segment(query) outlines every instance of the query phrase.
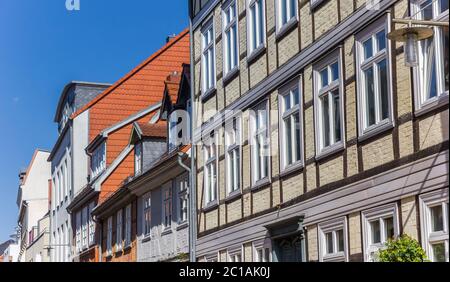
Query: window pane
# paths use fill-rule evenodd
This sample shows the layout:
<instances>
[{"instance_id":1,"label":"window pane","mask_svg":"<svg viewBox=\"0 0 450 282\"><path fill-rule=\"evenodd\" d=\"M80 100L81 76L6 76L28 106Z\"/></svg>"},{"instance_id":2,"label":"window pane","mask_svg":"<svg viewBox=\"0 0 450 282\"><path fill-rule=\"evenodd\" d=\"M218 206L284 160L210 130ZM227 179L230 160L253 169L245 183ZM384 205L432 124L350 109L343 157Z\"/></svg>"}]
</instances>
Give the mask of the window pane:
<instances>
[{"instance_id":1,"label":"window pane","mask_svg":"<svg viewBox=\"0 0 450 282\"><path fill-rule=\"evenodd\" d=\"M265 248L264 251L264 262L270 262L270 250L267 248Z\"/></svg>"},{"instance_id":2,"label":"window pane","mask_svg":"<svg viewBox=\"0 0 450 282\"><path fill-rule=\"evenodd\" d=\"M335 138L334 142L338 143L341 139L341 126L340 103L339 90L335 90L332 94L333 102L333 106L334 114L333 119L334 117L334 134Z\"/></svg>"},{"instance_id":3,"label":"window pane","mask_svg":"<svg viewBox=\"0 0 450 282\"><path fill-rule=\"evenodd\" d=\"M334 253L333 246L333 235L331 231L330 233L326 233L325 235L326 241L326 250L327 254L331 254Z\"/></svg>"},{"instance_id":4,"label":"window pane","mask_svg":"<svg viewBox=\"0 0 450 282\"><path fill-rule=\"evenodd\" d=\"M261 44L263 44L264 32L264 14L263 9L262 0L259 0L258 2L259 16L258 14L259 22L259 31L258 29L259 35L259 39L258 46Z\"/></svg>"},{"instance_id":5,"label":"window pane","mask_svg":"<svg viewBox=\"0 0 450 282\"><path fill-rule=\"evenodd\" d=\"M374 244L381 243L381 237L380 224L379 220L374 221L370 222L371 238L371 243Z\"/></svg>"},{"instance_id":6,"label":"window pane","mask_svg":"<svg viewBox=\"0 0 450 282\"><path fill-rule=\"evenodd\" d=\"M440 12L442 13L446 11L447 9L448 11L449 5L449 0L441 0L439 1L440 5Z\"/></svg>"},{"instance_id":7,"label":"window pane","mask_svg":"<svg viewBox=\"0 0 450 282\"><path fill-rule=\"evenodd\" d=\"M296 9L297 9L296 5L298 0L290 0L290 18L291 18L295 17L296 13Z\"/></svg>"},{"instance_id":8,"label":"window pane","mask_svg":"<svg viewBox=\"0 0 450 282\"><path fill-rule=\"evenodd\" d=\"M232 67L234 68L238 64L237 59L238 61L238 46L237 48L238 40L237 31L237 27L236 25L232 27L233 35L233 59L232 63L233 63Z\"/></svg>"},{"instance_id":9,"label":"window pane","mask_svg":"<svg viewBox=\"0 0 450 282\"><path fill-rule=\"evenodd\" d=\"M335 81L339 79L339 64L337 62L332 65L331 66L331 73L332 81Z\"/></svg>"},{"instance_id":10,"label":"window pane","mask_svg":"<svg viewBox=\"0 0 450 282\"><path fill-rule=\"evenodd\" d=\"M385 59L378 63L379 82L378 83L380 89L381 109L381 119L383 120L388 118L389 117L389 113L388 92L388 86L387 81L388 83L387 68L386 61Z\"/></svg>"},{"instance_id":11,"label":"window pane","mask_svg":"<svg viewBox=\"0 0 450 282\"><path fill-rule=\"evenodd\" d=\"M297 114L294 116L295 128L295 132L296 136L295 137L296 157L295 161L299 161L301 158L300 151L301 153L300 142L301 138L300 133L300 118L299 114Z\"/></svg>"},{"instance_id":12,"label":"window pane","mask_svg":"<svg viewBox=\"0 0 450 282\"><path fill-rule=\"evenodd\" d=\"M433 259L434 262L444 262L446 261L445 256L445 244L443 243L438 243L440 244L436 244L432 245Z\"/></svg>"},{"instance_id":13,"label":"window pane","mask_svg":"<svg viewBox=\"0 0 450 282\"><path fill-rule=\"evenodd\" d=\"M365 126L370 126L375 124L376 122L375 107L375 103L374 82L374 76L373 67L370 67L370 68L364 71L365 80L366 94L366 111L367 125Z\"/></svg>"},{"instance_id":14,"label":"window pane","mask_svg":"<svg viewBox=\"0 0 450 282\"><path fill-rule=\"evenodd\" d=\"M289 117L284 120L285 130L285 148L286 152L285 153L285 157L286 165L292 164L293 163L292 158L292 153L293 149L292 145L292 134L291 130L292 126L292 121L290 117Z\"/></svg>"},{"instance_id":15,"label":"window pane","mask_svg":"<svg viewBox=\"0 0 450 282\"><path fill-rule=\"evenodd\" d=\"M337 240L338 244L338 252L344 252L344 234L343 230L340 230L336 231Z\"/></svg>"},{"instance_id":16,"label":"window pane","mask_svg":"<svg viewBox=\"0 0 450 282\"><path fill-rule=\"evenodd\" d=\"M440 205L438 206L432 207L430 208L431 222L432 232L444 231L444 228L443 213L442 206Z\"/></svg>"},{"instance_id":17,"label":"window pane","mask_svg":"<svg viewBox=\"0 0 450 282\"><path fill-rule=\"evenodd\" d=\"M289 110L291 107L291 96L289 95L285 95L284 98L284 102L285 110Z\"/></svg>"},{"instance_id":18,"label":"window pane","mask_svg":"<svg viewBox=\"0 0 450 282\"><path fill-rule=\"evenodd\" d=\"M322 102L322 131L323 137L322 135L323 142L323 146L327 148L330 144L330 123L329 110L329 106L328 95L325 95L325 96L321 98Z\"/></svg>"},{"instance_id":19,"label":"window pane","mask_svg":"<svg viewBox=\"0 0 450 282\"><path fill-rule=\"evenodd\" d=\"M433 55L429 58L433 60L432 61L431 67L428 71L427 76L427 82L429 83L428 88L428 98L430 99L436 97L437 97L438 93L436 92L438 91L437 88L436 65L435 56Z\"/></svg>"},{"instance_id":20,"label":"window pane","mask_svg":"<svg viewBox=\"0 0 450 282\"><path fill-rule=\"evenodd\" d=\"M433 9L432 0L426 0L428 1L424 1L420 6L419 10L422 11L422 19L425 20L431 20L433 17Z\"/></svg>"},{"instance_id":21,"label":"window pane","mask_svg":"<svg viewBox=\"0 0 450 282\"><path fill-rule=\"evenodd\" d=\"M449 60L449 51L450 53L449 46L449 29L450 28L447 27L443 28L444 40L443 39L444 45L443 51L444 55L444 90L447 91L449 90L449 67L450 69ZM444 0L445 3L446 1L446 8L448 11L448 0Z\"/></svg>"},{"instance_id":22,"label":"window pane","mask_svg":"<svg viewBox=\"0 0 450 282\"><path fill-rule=\"evenodd\" d=\"M320 72L321 82L321 88L322 88L328 85L329 84L328 79L328 68L326 68Z\"/></svg>"},{"instance_id":23,"label":"window pane","mask_svg":"<svg viewBox=\"0 0 450 282\"><path fill-rule=\"evenodd\" d=\"M364 55L364 59L367 59L373 56L373 49L372 38L370 38L363 43Z\"/></svg>"},{"instance_id":24,"label":"window pane","mask_svg":"<svg viewBox=\"0 0 450 282\"><path fill-rule=\"evenodd\" d=\"M257 34L258 30L257 29L256 12L256 5L255 5L251 7L251 13L252 25L251 29L252 39L252 48L253 50L256 49L257 45Z\"/></svg>"},{"instance_id":25,"label":"window pane","mask_svg":"<svg viewBox=\"0 0 450 282\"><path fill-rule=\"evenodd\" d=\"M386 240L391 239L393 239L395 234L394 229L394 221L392 217L390 218L388 218L384 219L385 231Z\"/></svg>"},{"instance_id":26,"label":"window pane","mask_svg":"<svg viewBox=\"0 0 450 282\"><path fill-rule=\"evenodd\" d=\"M376 34L377 44L377 50L378 52L384 50L386 47L386 35L384 30L382 31L381 31Z\"/></svg>"},{"instance_id":27,"label":"window pane","mask_svg":"<svg viewBox=\"0 0 450 282\"><path fill-rule=\"evenodd\" d=\"M287 9L286 4L287 6L287 0L280 0L280 4L281 20L281 25L284 25L287 21Z\"/></svg>"},{"instance_id":28,"label":"window pane","mask_svg":"<svg viewBox=\"0 0 450 282\"><path fill-rule=\"evenodd\" d=\"M291 94L292 94L293 100L293 105L298 105L299 103L299 89L297 88L294 90L293 90Z\"/></svg>"}]
</instances>

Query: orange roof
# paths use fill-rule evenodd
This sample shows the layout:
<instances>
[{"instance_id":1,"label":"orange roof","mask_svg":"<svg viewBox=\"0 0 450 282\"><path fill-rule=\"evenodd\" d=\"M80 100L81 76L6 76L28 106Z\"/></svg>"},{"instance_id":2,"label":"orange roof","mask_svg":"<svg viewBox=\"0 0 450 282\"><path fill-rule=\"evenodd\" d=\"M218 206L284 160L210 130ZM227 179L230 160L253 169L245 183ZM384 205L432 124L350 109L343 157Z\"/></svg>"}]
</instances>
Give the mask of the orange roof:
<instances>
[{"instance_id":1,"label":"orange roof","mask_svg":"<svg viewBox=\"0 0 450 282\"><path fill-rule=\"evenodd\" d=\"M165 87L167 92L170 97L171 101L169 101L173 104L176 103L178 95L181 79L181 75L179 72L175 72L170 75L167 78L165 82Z\"/></svg>"},{"instance_id":2,"label":"orange roof","mask_svg":"<svg viewBox=\"0 0 450 282\"><path fill-rule=\"evenodd\" d=\"M160 122L156 124L144 123L138 123L142 136L147 137L167 138L167 126L165 122Z\"/></svg>"},{"instance_id":3,"label":"orange roof","mask_svg":"<svg viewBox=\"0 0 450 282\"><path fill-rule=\"evenodd\" d=\"M167 76L174 72L181 72L184 64L188 63L190 58L189 41L189 33L187 28L180 34L151 56L125 76L111 86L89 103L71 116L75 117L90 108L90 141L94 138L104 129L122 120L126 117L162 100L166 84L166 80Z\"/></svg>"}]
</instances>

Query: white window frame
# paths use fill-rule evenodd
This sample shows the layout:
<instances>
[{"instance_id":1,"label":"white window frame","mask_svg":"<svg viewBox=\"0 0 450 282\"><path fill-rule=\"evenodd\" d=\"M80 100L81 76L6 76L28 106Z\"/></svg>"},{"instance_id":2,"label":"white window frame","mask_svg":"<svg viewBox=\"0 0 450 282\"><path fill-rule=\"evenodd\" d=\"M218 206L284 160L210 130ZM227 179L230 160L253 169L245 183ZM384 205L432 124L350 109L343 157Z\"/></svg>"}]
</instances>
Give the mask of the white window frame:
<instances>
[{"instance_id":1,"label":"white window frame","mask_svg":"<svg viewBox=\"0 0 450 282\"><path fill-rule=\"evenodd\" d=\"M227 262L236 263L242 263L243 261L243 253L242 246L240 246L233 249L228 249L227 252Z\"/></svg>"},{"instance_id":2,"label":"white window frame","mask_svg":"<svg viewBox=\"0 0 450 282\"><path fill-rule=\"evenodd\" d=\"M394 238L398 237L400 234L399 217L397 204L393 203L385 206L378 207L362 212L362 222L364 253L364 261L372 261L376 258L373 255L379 250L385 247L385 243L387 242L388 238L386 238L384 224L383 218L384 219L392 217L393 218L394 232ZM380 220L380 235L381 243L371 244L371 228L370 223L376 220Z\"/></svg>"},{"instance_id":3,"label":"white window frame","mask_svg":"<svg viewBox=\"0 0 450 282\"><path fill-rule=\"evenodd\" d=\"M173 190L172 184L171 182L164 184L161 191L162 193L162 223L164 230L165 231L170 229L172 225L173 215ZM168 192L168 198L167 196L166 192L167 194ZM169 213L166 212L168 211Z\"/></svg>"},{"instance_id":4,"label":"white window frame","mask_svg":"<svg viewBox=\"0 0 450 282\"><path fill-rule=\"evenodd\" d=\"M132 228L132 204L130 204L126 206L125 211L125 232L124 247L126 248L130 246L131 246Z\"/></svg>"},{"instance_id":5,"label":"white window frame","mask_svg":"<svg viewBox=\"0 0 450 282\"><path fill-rule=\"evenodd\" d=\"M112 242L113 224L113 218L111 215L107 220L107 232L106 249L106 256L108 257L112 256Z\"/></svg>"},{"instance_id":6,"label":"white window frame","mask_svg":"<svg viewBox=\"0 0 450 282\"><path fill-rule=\"evenodd\" d=\"M318 224L319 240L319 262L337 262L339 261L344 262L348 262L348 244L347 217L343 217L335 219L329 221ZM337 231L341 230L343 231L344 248L343 252L338 250L338 242ZM332 233L333 249L333 253L327 253L327 241L326 234Z\"/></svg>"},{"instance_id":7,"label":"white window frame","mask_svg":"<svg viewBox=\"0 0 450 282\"><path fill-rule=\"evenodd\" d=\"M188 222L188 206L189 205L188 201L189 179L189 174L185 174L178 177L176 183L177 183L178 199L178 224L181 225Z\"/></svg>"},{"instance_id":8,"label":"white window frame","mask_svg":"<svg viewBox=\"0 0 450 282\"><path fill-rule=\"evenodd\" d=\"M82 221L81 216L82 218L81 211L78 211L76 214L76 248L77 252L81 252L82 251L81 236L81 231ZM54 231L54 235L55 237L55 233Z\"/></svg>"},{"instance_id":9,"label":"white window frame","mask_svg":"<svg viewBox=\"0 0 450 282\"><path fill-rule=\"evenodd\" d=\"M95 241L95 223L92 217L92 214L91 214L95 206L95 203L93 202L92 201L89 205L89 210L88 215L89 213L88 226L88 243L89 247L93 246L96 242Z\"/></svg>"},{"instance_id":10,"label":"white window frame","mask_svg":"<svg viewBox=\"0 0 450 282\"><path fill-rule=\"evenodd\" d=\"M149 194L144 195L142 199L143 199L142 203L143 217L142 216L143 226L142 224L143 229L144 237L147 237L151 235L152 225L152 211L151 192L147 193ZM146 219L147 214L149 217L148 222Z\"/></svg>"},{"instance_id":11,"label":"white window frame","mask_svg":"<svg viewBox=\"0 0 450 282\"><path fill-rule=\"evenodd\" d=\"M202 54L201 58L202 70L202 91L203 95L206 95L215 89L216 85L216 62L215 53L216 55L215 46L215 34L214 21L212 17L201 29L202 37ZM212 37L208 43L207 41L210 34ZM208 80L205 79L208 77ZM208 58L208 60L205 59Z\"/></svg>"},{"instance_id":12,"label":"white window frame","mask_svg":"<svg viewBox=\"0 0 450 282\"><path fill-rule=\"evenodd\" d=\"M286 30L294 24L298 22L298 0L273 0L275 1L275 9L276 27L276 31L278 36L282 35L284 32ZM287 22L283 23L282 12L283 11L281 6L283 1L285 3L286 17L286 21ZM293 1L295 6L295 10L294 15L290 15L292 1Z\"/></svg>"},{"instance_id":13,"label":"white window frame","mask_svg":"<svg viewBox=\"0 0 450 282\"><path fill-rule=\"evenodd\" d=\"M314 86L314 96L315 128L316 136L315 140L316 148L316 159L320 159L345 148L345 116L343 96L344 88L342 50L342 47L339 47L313 66ZM340 103L340 129L341 140L337 142L331 143L327 146L324 145L323 135L322 126L323 128L322 119L322 108L320 98L328 94L329 104L332 105L332 97L331 93L336 90L338 90ZM331 66L337 62L338 64L338 72L339 78L334 81L329 81L328 86L321 88L321 71L328 67L328 80L330 80L331 75ZM333 110L333 106L329 106L329 118L330 122L329 129L330 130L329 135L331 141L335 139Z\"/></svg>"},{"instance_id":14,"label":"white window frame","mask_svg":"<svg viewBox=\"0 0 450 282\"><path fill-rule=\"evenodd\" d=\"M218 160L217 156L218 152L217 139L217 135L214 131L210 137L209 144L203 144L204 164L204 176L205 198L205 207L216 204L218 200Z\"/></svg>"},{"instance_id":15,"label":"white window frame","mask_svg":"<svg viewBox=\"0 0 450 282\"><path fill-rule=\"evenodd\" d=\"M384 30L386 36L391 30L391 23L388 17L384 16L356 35L356 40L355 44L356 50L356 74L358 89L358 110L359 134L360 138L367 138L394 126L393 116L392 75L392 70L391 55L392 45L391 40L385 39L385 49L378 51L376 34ZM369 68L373 68L374 84L375 106L375 124L368 126L367 97L367 90L365 84L365 77L363 72ZM382 106L380 84L387 83L388 117L384 119L382 117ZM383 82L379 78L378 64L385 59L388 82ZM364 59L364 47L363 43L370 39L372 40L372 55L369 59Z\"/></svg>"},{"instance_id":16,"label":"white window frame","mask_svg":"<svg viewBox=\"0 0 450 282\"><path fill-rule=\"evenodd\" d=\"M252 243L253 255L253 261L255 262L259 262L264 263L271 262L273 261L272 248L271 243L269 239L264 239L266 240L262 240L256 241ZM265 256L268 251L269 261L267 261ZM260 251L264 252L263 253L263 257L260 256Z\"/></svg>"},{"instance_id":17,"label":"white window frame","mask_svg":"<svg viewBox=\"0 0 450 282\"><path fill-rule=\"evenodd\" d=\"M239 55L240 53L239 49L240 45L239 36L239 15L238 0L229 0L222 8L222 24L223 28L222 32L223 42L223 63L224 77L229 75L239 68ZM228 10L230 13L230 22L227 22L227 14ZM236 29L235 38L232 32L234 27L235 31Z\"/></svg>"},{"instance_id":18,"label":"white window frame","mask_svg":"<svg viewBox=\"0 0 450 282\"><path fill-rule=\"evenodd\" d=\"M257 186L263 182L270 181L271 170L270 165L271 160L270 155L271 150L270 133L270 121L269 100L266 99L251 110L249 122L250 134L251 156L252 185ZM265 111L265 115L266 122L265 126L259 124L261 120L261 113ZM262 149L257 141L265 136L263 147Z\"/></svg>"},{"instance_id":19,"label":"white window frame","mask_svg":"<svg viewBox=\"0 0 450 282\"><path fill-rule=\"evenodd\" d=\"M82 238L81 236L82 244L82 248L83 250L88 248L88 207L86 206L87 207L83 207L82 211L81 215L82 214L81 218L82 220Z\"/></svg>"},{"instance_id":20,"label":"white window frame","mask_svg":"<svg viewBox=\"0 0 450 282\"><path fill-rule=\"evenodd\" d=\"M419 67L413 68L415 102L415 106L416 116L440 106L444 104L448 104L449 96L449 90L445 90L445 81L444 76L445 72L444 60L442 56L445 52L444 47L443 36L444 32L442 27L432 27L434 31L434 37L429 40L434 40L431 48L433 49L437 64L436 65L436 73L441 75L436 75L437 93L437 97L427 98L428 93L427 86L424 82L427 81L431 81L431 78L424 78L422 75L425 64L428 61L423 54L424 52L423 47L428 41L419 42L418 46L419 54ZM433 13L433 21L441 21L448 22L449 18L449 9L442 13L439 13L439 6L438 1L434 1L432 5ZM420 5L427 0L410 0L411 7L410 8L412 15L415 15L415 19L422 20L422 16L420 12Z\"/></svg>"},{"instance_id":21,"label":"white window frame","mask_svg":"<svg viewBox=\"0 0 450 282\"><path fill-rule=\"evenodd\" d=\"M227 195L229 196L234 193L237 193L241 191L242 175L241 171L242 165L242 119L241 114L230 119L230 121L226 124L225 129L225 151L226 175Z\"/></svg>"},{"instance_id":22,"label":"white window frame","mask_svg":"<svg viewBox=\"0 0 450 282\"><path fill-rule=\"evenodd\" d=\"M425 194L419 196L420 209L420 213L422 240L422 245L427 253L427 257L432 261L435 261L432 245L439 243L444 243L445 247L445 261L449 263L449 220L448 216L449 212L448 210L449 198L449 190L448 188L442 189ZM443 218L443 225L444 229L443 231L433 232L431 224L431 215L430 208L440 205L442 206Z\"/></svg>"},{"instance_id":23,"label":"white window frame","mask_svg":"<svg viewBox=\"0 0 450 282\"><path fill-rule=\"evenodd\" d=\"M116 238L115 251L117 252L122 251L123 247L123 210L121 209L117 211L116 216Z\"/></svg>"},{"instance_id":24,"label":"white window frame","mask_svg":"<svg viewBox=\"0 0 450 282\"><path fill-rule=\"evenodd\" d=\"M91 156L91 167L90 165L91 173L91 179L95 178L96 177L106 170L106 142L103 142L102 144L97 147L94 151Z\"/></svg>"},{"instance_id":25,"label":"white window frame","mask_svg":"<svg viewBox=\"0 0 450 282\"><path fill-rule=\"evenodd\" d=\"M280 157L282 172L284 172L303 166L303 108L302 106L303 102L301 78L299 77L291 81L279 89L278 101L279 117L280 123L279 127L280 136L279 134L280 146ZM287 118L291 120L291 135L290 137L293 151L288 152L286 142L287 142L286 135L287 130L284 122ZM292 105L294 100L295 90L298 90L298 104L294 105L289 109L285 109L285 97L288 95ZM296 140L295 133L295 124L292 122L295 121L295 115L298 115L300 130L300 135L299 140ZM292 162L288 163L287 159L289 154L291 154ZM297 150L300 158L295 161ZM295 148L295 144L298 144L298 148Z\"/></svg>"},{"instance_id":26,"label":"white window frame","mask_svg":"<svg viewBox=\"0 0 450 282\"><path fill-rule=\"evenodd\" d=\"M143 144L141 143L139 143L135 145L134 152L134 157L135 171L135 175L138 175L142 173L143 163Z\"/></svg>"},{"instance_id":27,"label":"white window frame","mask_svg":"<svg viewBox=\"0 0 450 282\"><path fill-rule=\"evenodd\" d=\"M248 58L255 56L259 51L264 49L266 45L266 17L265 4L266 6L265 0L247 0L247 43L248 41L247 48ZM253 46L253 33L256 33L256 41L261 42L258 46ZM259 9L259 5L262 5L262 22L259 13L258 14ZM256 26L253 25L253 18L256 14ZM255 15L253 15L252 10L253 5L255 8ZM259 25L262 23L262 27Z\"/></svg>"}]
</instances>

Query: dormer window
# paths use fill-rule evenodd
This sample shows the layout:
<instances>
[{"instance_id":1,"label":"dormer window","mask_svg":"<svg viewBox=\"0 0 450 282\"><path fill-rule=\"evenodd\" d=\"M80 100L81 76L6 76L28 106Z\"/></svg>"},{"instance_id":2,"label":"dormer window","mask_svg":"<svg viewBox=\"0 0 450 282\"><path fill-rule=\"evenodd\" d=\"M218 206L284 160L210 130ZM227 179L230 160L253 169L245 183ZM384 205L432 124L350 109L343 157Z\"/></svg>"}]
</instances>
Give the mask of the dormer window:
<instances>
[{"instance_id":1,"label":"dormer window","mask_svg":"<svg viewBox=\"0 0 450 282\"><path fill-rule=\"evenodd\" d=\"M106 168L106 145L104 141L98 148L96 148L91 157L91 178L94 178L101 174Z\"/></svg>"},{"instance_id":2,"label":"dormer window","mask_svg":"<svg viewBox=\"0 0 450 282\"><path fill-rule=\"evenodd\" d=\"M142 147L142 143L139 143L135 145L135 175L139 175L142 171L143 162L142 151L143 153Z\"/></svg>"}]
</instances>

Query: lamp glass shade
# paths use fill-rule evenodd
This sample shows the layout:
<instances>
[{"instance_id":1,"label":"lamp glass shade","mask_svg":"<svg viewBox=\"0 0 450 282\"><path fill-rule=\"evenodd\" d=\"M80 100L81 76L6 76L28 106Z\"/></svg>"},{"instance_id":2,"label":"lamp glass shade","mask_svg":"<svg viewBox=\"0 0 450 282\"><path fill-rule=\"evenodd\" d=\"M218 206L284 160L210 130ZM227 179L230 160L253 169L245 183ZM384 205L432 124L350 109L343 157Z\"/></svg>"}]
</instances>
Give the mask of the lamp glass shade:
<instances>
[{"instance_id":1,"label":"lamp glass shade","mask_svg":"<svg viewBox=\"0 0 450 282\"><path fill-rule=\"evenodd\" d=\"M409 67L417 67L418 65L418 38L417 34L413 33L409 33L404 36L406 36L405 49L405 65Z\"/></svg>"}]
</instances>

